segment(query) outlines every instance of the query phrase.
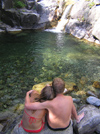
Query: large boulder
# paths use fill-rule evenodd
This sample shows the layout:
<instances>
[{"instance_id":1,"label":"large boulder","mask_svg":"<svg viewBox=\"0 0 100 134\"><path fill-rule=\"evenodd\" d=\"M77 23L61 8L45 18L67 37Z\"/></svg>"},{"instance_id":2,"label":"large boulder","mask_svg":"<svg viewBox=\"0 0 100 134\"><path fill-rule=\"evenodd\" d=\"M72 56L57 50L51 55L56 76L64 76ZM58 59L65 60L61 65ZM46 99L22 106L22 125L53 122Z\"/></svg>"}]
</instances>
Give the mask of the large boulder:
<instances>
[{"instance_id":1,"label":"large boulder","mask_svg":"<svg viewBox=\"0 0 100 134\"><path fill-rule=\"evenodd\" d=\"M98 128L100 124L100 109L99 109L92 105L85 105L85 106L81 108L78 112L78 114L82 113L83 111L85 115L84 117L81 121L80 123L76 123L76 120L74 123L74 129L76 133L77 131L77 134L90 134L88 133L92 134L96 131L99 131L100 129L98 129Z\"/></svg>"},{"instance_id":2,"label":"large boulder","mask_svg":"<svg viewBox=\"0 0 100 134\"><path fill-rule=\"evenodd\" d=\"M3 11L3 14L1 18L3 22L11 26L12 27L16 27L17 26L18 27L22 26L23 27L32 28L33 25L38 22L39 18L39 14L32 12L30 12L24 9L24 12L23 10L19 10L21 11L19 12L14 9L8 9L10 10Z\"/></svg>"},{"instance_id":3,"label":"large boulder","mask_svg":"<svg viewBox=\"0 0 100 134\"><path fill-rule=\"evenodd\" d=\"M99 27L100 19L99 20L100 12L100 1L96 0L87 0L89 1L85 0L80 0L82 1L78 1L74 4L72 9L70 13L70 19L67 24L65 29L67 33L71 33L74 36L80 39L84 38L85 39L91 42L94 42L99 44L100 38L100 25Z\"/></svg>"}]
</instances>

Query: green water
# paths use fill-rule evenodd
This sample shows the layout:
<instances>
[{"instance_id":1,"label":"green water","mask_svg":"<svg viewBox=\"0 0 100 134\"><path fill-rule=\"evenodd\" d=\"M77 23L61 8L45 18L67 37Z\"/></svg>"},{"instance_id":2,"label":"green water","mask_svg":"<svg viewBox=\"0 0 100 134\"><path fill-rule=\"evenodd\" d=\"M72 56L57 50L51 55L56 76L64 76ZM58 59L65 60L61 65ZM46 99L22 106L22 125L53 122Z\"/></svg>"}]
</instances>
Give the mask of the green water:
<instances>
[{"instance_id":1,"label":"green water","mask_svg":"<svg viewBox=\"0 0 100 134\"><path fill-rule=\"evenodd\" d=\"M23 102L23 98L24 98L27 91L31 89L33 85L38 83L47 81L51 81L56 77L60 77L64 79L65 81L74 82L78 85L81 78L84 77L88 80L87 85L92 84L93 81L100 81L100 48L98 47L93 46L93 44L86 43L82 42L71 36L63 33L38 32L26 32L28 33L10 34L4 34L0 35L0 110L6 109L11 106L16 105L14 104Z\"/></svg>"}]
</instances>

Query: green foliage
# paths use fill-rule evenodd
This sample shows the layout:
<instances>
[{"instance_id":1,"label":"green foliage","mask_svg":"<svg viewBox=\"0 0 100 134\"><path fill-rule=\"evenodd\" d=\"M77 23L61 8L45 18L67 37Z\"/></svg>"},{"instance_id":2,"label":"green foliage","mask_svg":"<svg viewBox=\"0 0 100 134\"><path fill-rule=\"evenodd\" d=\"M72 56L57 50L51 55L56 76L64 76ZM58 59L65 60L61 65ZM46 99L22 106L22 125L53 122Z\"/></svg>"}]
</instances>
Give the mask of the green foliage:
<instances>
[{"instance_id":1,"label":"green foliage","mask_svg":"<svg viewBox=\"0 0 100 134\"><path fill-rule=\"evenodd\" d=\"M81 22L85 21L84 15L82 18L77 18L78 21Z\"/></svg>"},{"instance_id":2,"label":"green foliage","mask_svg":"<svg viewBox=\"0 0 100 134\"><path fill-rule=\"evenodd\" d=\"M85 21L84 15L82 18L82 21Z\"/></svg>"},{"instance_id":3,"label":"green foliage","mask_svg":"<svg viewBox=\"0 0 100 134\"><path fill-rule=\"evenodd\" d=\"M96 3L92 2L91 3L90 2L88 6L90 7L88 8L92 8L95 4Z\"/></svg>"},{"instance_id":4,"label":"green foliage","mask_svg":"<svg viewBox=\"0 0 100 134\"><path fill-rule=\"evenodd\" d=\"M22 1L18 0L14 0L14 7L17 8L21 8L25 7L25 3Z\"/></svg>"},{"instance_id":5,"label":"green foliage","mask_svg":"<svg viewBox=\"0 0 100 134\"><path fill-rule=\"evenodd\" d=\"M91 0L84 0L89 2Z\"/></svg>"}]
</instances>

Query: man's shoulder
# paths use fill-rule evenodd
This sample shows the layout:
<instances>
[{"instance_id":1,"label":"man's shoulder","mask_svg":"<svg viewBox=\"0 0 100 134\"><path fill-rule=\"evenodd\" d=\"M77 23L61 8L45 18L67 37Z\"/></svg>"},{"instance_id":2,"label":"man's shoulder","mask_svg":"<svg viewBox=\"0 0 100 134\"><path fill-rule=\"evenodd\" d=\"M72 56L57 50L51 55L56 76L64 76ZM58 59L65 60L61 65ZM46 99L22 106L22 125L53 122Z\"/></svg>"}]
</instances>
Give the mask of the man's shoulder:
<instances>
[{"instance_id":1,"label":"man's shoulder","mask_svg":"<svg viewBox=\"0 0 100 134\"><path fill-rule=\"evenodd\" d=\"M66 99L72 101L73 100L71 96L66 96Z\"/></svg>"}]
</instances>

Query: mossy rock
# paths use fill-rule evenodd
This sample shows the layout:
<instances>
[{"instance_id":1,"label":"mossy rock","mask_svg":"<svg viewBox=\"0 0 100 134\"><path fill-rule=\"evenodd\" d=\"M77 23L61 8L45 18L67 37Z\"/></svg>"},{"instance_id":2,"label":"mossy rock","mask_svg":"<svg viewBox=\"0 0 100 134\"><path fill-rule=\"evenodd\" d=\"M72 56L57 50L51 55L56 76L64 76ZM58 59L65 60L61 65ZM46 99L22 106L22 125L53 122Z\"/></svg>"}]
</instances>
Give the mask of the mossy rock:
<instances>
[{"instance_id":1,"label":"mossy rock","mask_svg":"<svg viewBox=\"0 0 100 134\"><path fill-rule=\"evenodd\" d=\"M33 85L32 89L33 89L39 92L40 93L43 88L48 84L52 85L52 81L49 81L41 83L34 85ZM67 94L66 93L74 90L74 86L76 86L76 84L72 82L65 82L65 88L68 90L63 94Z\"/></svg>"},{"instance_id":2,"label":"mossy rock","mask_svg":"<svg viewBox=\"0 0 100 134\"><path fill-rule=\"evenodd\" d=\"M49 82L45 82L34 85L33 85L32 89L33 89L39 92L40 93L42 89L47 85L45 84L50 84L50 86L52 82L51 81Z\"/></svg>"}]
</instances>

